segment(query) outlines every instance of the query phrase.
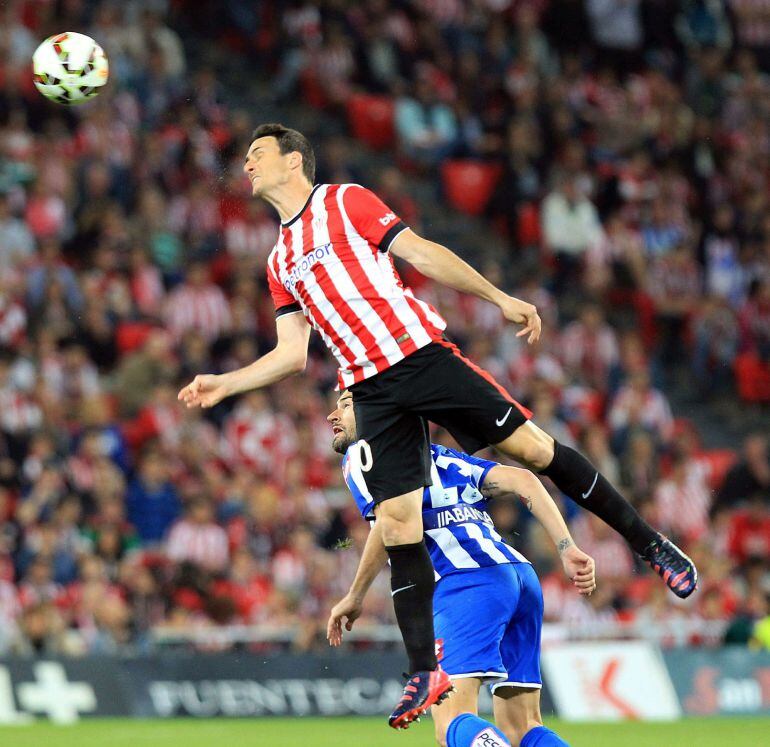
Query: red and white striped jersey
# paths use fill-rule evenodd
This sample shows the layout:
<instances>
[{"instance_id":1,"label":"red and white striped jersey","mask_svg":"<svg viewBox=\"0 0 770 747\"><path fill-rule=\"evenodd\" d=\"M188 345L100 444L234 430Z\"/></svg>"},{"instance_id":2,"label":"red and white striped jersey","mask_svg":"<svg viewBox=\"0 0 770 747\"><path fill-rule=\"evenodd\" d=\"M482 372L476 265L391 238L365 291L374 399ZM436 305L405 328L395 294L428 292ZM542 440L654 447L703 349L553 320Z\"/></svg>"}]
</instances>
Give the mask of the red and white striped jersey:
<instances>
[{"instance_id":1,"label":"red and white striped jersey","mask_svg":"<svg viewBox=\"0 0 770 747\"><path fill-rule=\"evenodd\" d=\"M268 279L277 314L300 312L319 333L339 362L339 386L344 388L377 374L433 341L439 340L447 324L433 307L415 298L410 289L404 287L388 253L392 240L407 227L386 205L369 190L354 184L316 185L302 210L281 227L278 242L268 258Z\"/></svg>"}]
</instances>

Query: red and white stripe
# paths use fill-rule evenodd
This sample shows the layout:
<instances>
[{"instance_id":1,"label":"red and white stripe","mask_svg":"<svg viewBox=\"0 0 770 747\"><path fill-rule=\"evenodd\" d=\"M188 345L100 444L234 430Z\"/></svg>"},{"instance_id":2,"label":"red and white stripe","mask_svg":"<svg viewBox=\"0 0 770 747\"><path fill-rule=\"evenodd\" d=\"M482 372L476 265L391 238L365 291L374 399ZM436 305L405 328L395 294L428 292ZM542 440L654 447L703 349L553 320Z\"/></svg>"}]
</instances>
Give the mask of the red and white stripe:
<instances>
[{"instance_id":1,"label":"red and white stripe","mask_svg":"<svg viewBox=\"0 0 770 747\"><path fill-rule=\"evenodd\" d=\"M174 525L169 534L166 550L168 558L179 563L186 561L195 563L208 570L215 571L222 571L226 568L229 558L229 546L226 531L220 526L214 523L206 524L198 524L185 520L181 520Z\"/></svg>"},{"instance_id":2,"label":"red and white stripe","mask_svg":"<svg viewBox=\"0 0 770 747\"><path fill-rule=\"evenodd\" d=\"M15 347L23 341L26 332L27 320L25 310L18 303L0 297L0 344L7 347Z\"/></svg>"},{"instance_id":3,"label":"red and white stripe","mask_svg":"<svg viewBox=\"0 0 770 747\"><path fill-rule=\"evenodd\" d=\"M709 511L711 504L711 495L705 480L689 478L679 482L673 479L662 480L655 491L654 500L657 522L662 531L673 533L692 541L700 539L709 528Z\"/></svg>"},{"instance_id":4,"label":"red and white stripe","mask_svg":"<svg viewBox=\"0 0 770 747\"><path fill-rule=\"evenodd\" d=\"M210 284L200 288L183 285L172 292L167 299L165 316L168 327L178 340L188 331L193 330L199 331L208 341L213 341L231 328L232 322L229 304L223 292L216 285Z\"/></svg>"},{"instance_id":5,"label":"red and white stripe","mask_svg":"<svg viewBox=\"0 0 770 747\"><path fill-rule=\"evenodd\" d=\"M416 298L404 288L390 258L356 229L345 205L345 194L353 185L320 185L314 192L310 203L299 218L281 230L278 243L268 259L268 268L278 282L299 303L306 318L322 337L339 362L339 385L344 388L383 371L418 349L440 338L446 324L433 308ZM316 249L328 246L328 251L319 255ZM293 287L289 281L294 271L296 281ZM307 264L307 269L301 271L301 263Z\"/></svg>"}]
</instances>

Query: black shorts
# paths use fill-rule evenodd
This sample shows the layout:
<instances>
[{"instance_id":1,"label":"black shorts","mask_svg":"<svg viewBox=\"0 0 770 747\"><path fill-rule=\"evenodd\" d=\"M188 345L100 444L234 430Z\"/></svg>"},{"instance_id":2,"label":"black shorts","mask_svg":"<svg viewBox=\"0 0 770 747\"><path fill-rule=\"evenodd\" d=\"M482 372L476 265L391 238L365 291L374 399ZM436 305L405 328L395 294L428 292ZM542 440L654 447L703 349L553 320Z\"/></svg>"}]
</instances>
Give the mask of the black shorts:
<instances>
[{"instance_id":1,"label":"black shorts","mask_svg":"<svg viewBox=\"0 0 770 747\"><path fill-rule=\"evenodd\" d=\"M430 475L431 457L427 421L431 421L447 429L466 452L473 453L489 445L503 441L531 417L531 412L519 404L490 375L463 356L455 345L446 341L438 341L425 346L381 373L351 386L358 438L368 443L371 462L362 474L369 492L376 503L433 484Z\"/></svg>"}]
</instances>

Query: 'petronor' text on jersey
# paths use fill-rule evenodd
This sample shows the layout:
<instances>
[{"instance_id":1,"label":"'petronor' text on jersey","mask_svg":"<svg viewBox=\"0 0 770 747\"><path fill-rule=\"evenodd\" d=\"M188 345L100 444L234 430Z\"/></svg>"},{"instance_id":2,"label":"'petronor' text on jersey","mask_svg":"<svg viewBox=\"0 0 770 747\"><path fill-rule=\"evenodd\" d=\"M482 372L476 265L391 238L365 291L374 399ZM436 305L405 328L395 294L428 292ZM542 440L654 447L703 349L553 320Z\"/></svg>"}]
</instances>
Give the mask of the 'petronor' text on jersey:
<instances>
[{"instance_id":1,"label":"'petronor' text on jersey","mask_svg":"<svg viewBox=\"0 0 770 747\"><path fill-rule=\"evenodd\" d=\"M286 289L291 293L300 279L319 261L330 255L332 247L331 242L315 248L299 259L284 282Z\"/></svg>"}]
</instances>

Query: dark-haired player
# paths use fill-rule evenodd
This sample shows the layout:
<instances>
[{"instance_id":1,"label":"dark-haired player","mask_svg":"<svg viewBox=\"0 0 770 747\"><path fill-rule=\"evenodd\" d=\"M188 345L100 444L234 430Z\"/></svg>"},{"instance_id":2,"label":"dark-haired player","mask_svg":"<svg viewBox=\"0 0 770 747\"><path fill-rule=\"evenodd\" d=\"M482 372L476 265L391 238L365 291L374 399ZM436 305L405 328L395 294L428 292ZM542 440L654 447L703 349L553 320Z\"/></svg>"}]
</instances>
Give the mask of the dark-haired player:
<instances>
[{"instance_id":1,"label":"dark-haired player","mask_svg":"<svg viewBox=\"0 0 770 747\"><path fill-rule=\"evenodd\" d=\"M491 376L467 359L444 336L445 323L437 311L404 288L390 255L398 256L435 281L496 304L506 319L523 327L518 334L534 344L540 336L541 322L534 306L502 292L447 248L416 235L370 191L356 184L314 184L315 160L311 145L302 134L278 124L266 124L255 129L244 167L254 194L275 207L282 221L277 244L268 258L268 279L277 314L277 347L249 366L222 375L199 375L178 394L188 406L211 407L226 397L271 384L304 369L311 327L317 330L339 362L339 385L353 392L359 436L366 445L363 471L391 565L394 608L408 654L411 676L402 699L390 716L390 725L400 726L415 718L451 689L449 679L436 663L432 612L433 570L423 538L421 504L423 487L431 485L429 447L425 419L446 427L469 454L489 445L553 480L559 489L615 528L656 569L676 595L687 596L694 590L698 576L692 563L676 546L653 530L583 455L553 439L529 420L531 413L514 400Z\"/></svg>"},{"instance_id":2,"label":"dark-haired player","mask_svg":"<svg viewBox=\"0 0 770 747\"><path fill-rule=\"evenodd\" d=\"M457 691L448 701L432 707L437 744L453 747L567 747L566 742L543 724L540 711L541 674L540 659L543 600L538 577L525 557L500 537L488 512L489 501L518 496L542 526L558 550L564 570L580 594L590 595L596 587L594 561L576 546L557 507L537 477L527 470L498 464L435 444L430 444L432 485L423 489L422 511L425 540L435 572L434 619L438 657ZM361 472L362 445L358 439L352 393L344 391L328 419L332 427L332 448L343 456L343 475L362 516L373 524L349 592L332 610L327 625L327 637L332 647L342 644L343 626L348 632L361 614L365 594L387 560L373 511L374 503ZM483 682L489 684L493 695L494 726L477 715L479 690Z\"/></svg>"}]
</instances>

